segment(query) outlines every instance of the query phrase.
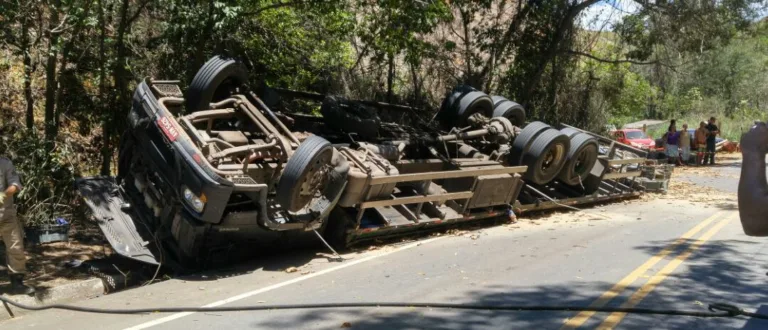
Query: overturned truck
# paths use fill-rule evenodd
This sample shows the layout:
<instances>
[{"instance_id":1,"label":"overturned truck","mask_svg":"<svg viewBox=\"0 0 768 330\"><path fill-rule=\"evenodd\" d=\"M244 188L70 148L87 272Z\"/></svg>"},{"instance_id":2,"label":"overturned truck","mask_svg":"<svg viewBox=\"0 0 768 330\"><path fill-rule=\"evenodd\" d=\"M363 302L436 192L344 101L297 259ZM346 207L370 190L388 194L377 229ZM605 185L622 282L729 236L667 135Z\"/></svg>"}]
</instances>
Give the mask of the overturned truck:
<instances>
[{"instance_id":1,"label":"overturned truck","mask_svg":"<svg viewBox=\"0 0 768 330\"><path fill-rule=\"evenodd\" d=\"M145 79L136 87L127 127L120 144L117 176L82 178L75 183L116 253L142 262L185 268L196 268L244 258L268 249L318 243L318 237L337 248L374 238L388 237L470 221L510 219L514 212L570 203L568 199L579 198L586 202L637 195L641 190L629 179L636 175L630 165L642 162L641 152L569 126L557 129L540 122L526 123L524 108L515 102L461 86L448 94L433 122L411 121L406 125L383 119L378 115L387 111L405 111L406 107L374 102L344 100L336 97L274 89L258 91L249 88L247 70L237 61L215 56L200 69L184 93L176 81ZM275 95L320 103L322 117L296 113L274 103Z\"/></svg>"}]
</instances>

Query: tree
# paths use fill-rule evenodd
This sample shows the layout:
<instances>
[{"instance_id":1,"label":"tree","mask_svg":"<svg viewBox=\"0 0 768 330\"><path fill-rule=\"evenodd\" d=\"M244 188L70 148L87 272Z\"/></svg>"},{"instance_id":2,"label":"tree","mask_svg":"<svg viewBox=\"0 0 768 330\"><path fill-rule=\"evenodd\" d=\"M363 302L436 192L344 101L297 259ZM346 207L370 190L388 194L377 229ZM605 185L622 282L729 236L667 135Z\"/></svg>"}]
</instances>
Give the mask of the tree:
<instances>
[{"instance_id":1,"label":"tree","mask_svg":"<svg viewBox=\"0 0 768 330\"><path fill-rule=\"evenodd\" d=\"M34 100L32 92L32 76L37 67L37 63L33 62L32 50L37 47L43 34L41 27L43 23L42 13L35 1L27 0L17 0L0 3L0 12L4 13L0 19L0 30L3 40L4 47L9 47L14 55L22 57L22 64L24 68L23 94L26 103L25 116L26 129L30 130L34 128Z\"/></svg>"}]
</instances>

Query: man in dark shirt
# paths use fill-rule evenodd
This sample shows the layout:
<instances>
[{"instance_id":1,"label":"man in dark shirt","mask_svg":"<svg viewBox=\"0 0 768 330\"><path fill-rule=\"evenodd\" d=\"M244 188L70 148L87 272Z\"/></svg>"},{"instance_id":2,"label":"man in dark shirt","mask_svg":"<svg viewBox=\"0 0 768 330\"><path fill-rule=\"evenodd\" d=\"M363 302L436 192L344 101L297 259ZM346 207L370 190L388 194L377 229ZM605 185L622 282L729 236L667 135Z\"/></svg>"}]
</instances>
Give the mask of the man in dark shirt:
<instances>
[{"instance_id":1,"label":"man in dark shirt","mask_svg":"<svg viewBox=\"0 0 768 330\"><path fill-rule=\"evenodd\" d=\"M706 152L703 164L707 165L709 160L709 164L714 165L716 137L719 133L719 129L716 123L716 117L711 117L707 126L706 127L708 134L706 140Z\"/></svg>"}]
</instances>

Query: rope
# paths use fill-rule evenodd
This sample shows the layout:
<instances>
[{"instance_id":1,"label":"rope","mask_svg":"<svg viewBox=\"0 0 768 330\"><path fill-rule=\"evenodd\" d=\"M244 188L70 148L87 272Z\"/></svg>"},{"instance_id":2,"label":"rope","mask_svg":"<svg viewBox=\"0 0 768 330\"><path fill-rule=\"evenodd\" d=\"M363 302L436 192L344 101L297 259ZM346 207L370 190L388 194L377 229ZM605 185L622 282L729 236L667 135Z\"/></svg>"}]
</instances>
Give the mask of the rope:
<instances>
[{"instance_id":1,"label":"rope","mask_svg":"<svg viewBox=\"0 0 768 330\"><path fill-rule=\"evenodd\" d=\"M622 313L685 316L708 318L718 318L744 316L768 320L768 314L748 312L734 305L723 303L710 304L707 311L701 311L670 309L631 308L611 307L601 307L528 305L493 305L471 304L437 303L370 302L335 303L265 305L202 307L165 307L122 309L95 308L61 304L54 304L39 306L30 306L14 302L0 295L0 301L22 309L36 311L55 309L89 313L106 314L139 314L162 313L197 312L223 312L246 311L316 309L371 308L418 308L470 310L505 311L515 312L530 311L579 312L585 311L607 313Z\"/></svg>"},{"instance_id":2,"label":"rope","mask_svg":"<svg viewBox=\"0 0 768 330\"><path fill-rule=\"evenodd\" d=\"M541 196L557 205L577 211L584 211L580 209L572 206L563 204L548 196L542 192L536 189L529 185L526 185L526 187L532 190Z\"/></svg>"},{"instance_id":3,"label":"rope","mask_svg":"<svg viewBox=\"0 0 768 330\"><path fill-rule=\"evenodd\" d=\"M317 230L313 229L313 231L316 235L333 254L335 258L328 258L332 261L336 261L340 262L345 260L342 256L338 254L336 250L328 243L327 242Z\"/></svg>"}]
</instances>

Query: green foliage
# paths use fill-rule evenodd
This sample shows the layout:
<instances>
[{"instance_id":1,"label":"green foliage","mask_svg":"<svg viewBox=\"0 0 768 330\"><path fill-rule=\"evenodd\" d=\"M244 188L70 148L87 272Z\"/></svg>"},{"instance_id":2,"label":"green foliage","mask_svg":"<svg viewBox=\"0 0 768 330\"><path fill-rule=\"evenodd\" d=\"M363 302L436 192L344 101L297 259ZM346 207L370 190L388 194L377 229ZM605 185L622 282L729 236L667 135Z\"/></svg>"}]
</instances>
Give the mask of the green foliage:
<instances>
[{"instance_id":1,"label":"green foliage","mask_svg":"<svg viewBox=\"0 0 768 330\"><path fill-rule=\"evenodd\" d=\"M43 140L38 138L36 134L26 134L20 130L10 134L4 134L0 146L0 153L13 160L16 168L21 177L24 188L16 197L16 204L19 211L20 218L25 225L36 225L49 223L57 217L62 217L71 221L74 214L82 215L82 209L78 209L78 197L73 189L75 176L79 174L78 157L69 144L62 143L52 152L47 152Z\"/></svg>"},{"instance_id":2,"label":"green foliage","mask_svg":"<svg viewBox=\"0 0 768 330\"><path fill-rule=\"evenodd\" d=\"M342 7L334 8L307 10L307 11L290 8L283 8L265 12L256 20L248 21L235 36L242 42L242 47L248 50L247 55L254 64L257 74L263 77L268 84L292 88L319 89L315 85L337 75L339 70L350 67L355 59L349 40L354 27L353 16Z\"/></svg>"},{"instance_id":3,"label":"green foliage","mask_svg":"<svg viewBox=\"0 0 768 330\"><path fill-rule=\"evenodd\" d=\"M431 33L437 26L451 18L450 7L442 1L381 0L372 1L357 1L357 6L364 14L359 27L359 36L361 40L368 48L372 55L372 59L380 64L390 56L397 55L405 51L408 63L417 63L422 55L429 54L433 47L431 43L425 40L421 36Z\"/></svg>"}]
</instances>

